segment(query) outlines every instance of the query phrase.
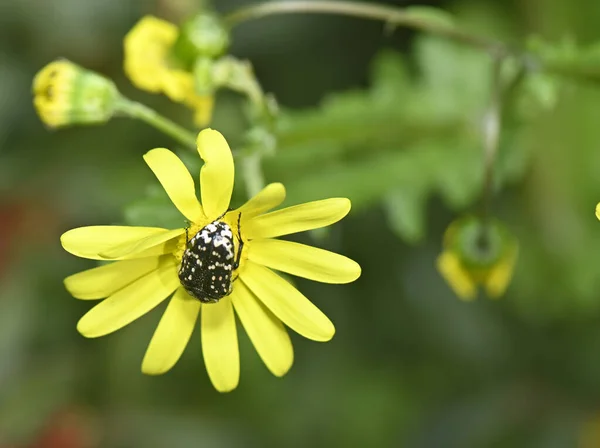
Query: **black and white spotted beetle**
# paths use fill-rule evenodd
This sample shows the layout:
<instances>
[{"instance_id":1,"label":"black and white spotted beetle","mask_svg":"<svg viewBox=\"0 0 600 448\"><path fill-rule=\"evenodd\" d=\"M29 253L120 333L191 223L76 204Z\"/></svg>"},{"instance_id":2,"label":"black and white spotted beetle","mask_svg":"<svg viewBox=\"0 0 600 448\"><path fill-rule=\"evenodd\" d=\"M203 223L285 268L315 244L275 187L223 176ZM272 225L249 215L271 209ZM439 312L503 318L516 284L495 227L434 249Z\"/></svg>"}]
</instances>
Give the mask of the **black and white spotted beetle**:
<instances>
[{"instance_id":1,"label":"black and white spotted beetle","mask_svg":"<svg viewBox=\"0 0 600 448\"><path fill-rule=\"evenodd\" d=\"M238 217L238 252L234 256L234 237L230 226L221 220L222 216L218 218L201 229L189 240L186 228L186 248L183 254L178 274L181 284L190 295L204 303L215 303L232 292L233 281L232 277L233 273L239 266L243 245L240 226L241 212Z\"/></svg>"}]
</instances>

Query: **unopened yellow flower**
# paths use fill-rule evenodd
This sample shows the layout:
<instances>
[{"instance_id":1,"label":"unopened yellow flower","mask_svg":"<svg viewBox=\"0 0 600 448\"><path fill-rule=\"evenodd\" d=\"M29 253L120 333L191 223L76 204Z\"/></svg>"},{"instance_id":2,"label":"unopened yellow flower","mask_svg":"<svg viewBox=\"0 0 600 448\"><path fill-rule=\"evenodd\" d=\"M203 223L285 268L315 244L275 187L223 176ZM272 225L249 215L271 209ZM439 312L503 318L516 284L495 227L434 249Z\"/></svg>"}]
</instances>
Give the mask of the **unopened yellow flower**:
<instances>
[{"instance_id":1,"label":"unopened yellow flower","mask_svg":"<svg viewBox=\"0 0 600 448\"><path fill-rule=\"evenodd\" d=\"M199 314L203 355L208 374L215 388L223 392L235 389L239 379L239 354L234 309L265 365L276 376L283 376L293 364L293 351L291 342L283 323L304 337L317 341L326 341L332 338L335 330L330 320L302 294L273 270L327 283L348 283L359 277L361 270L357 263L341 255L297 243L274 239L280 236L331 225L344 217L350 210L349 199L339 198L317 201L269 212L284 200L286 189L279 183L270 184L240 208L230 211L229 205L234 183L234 165L231 152L223 136L216 131L209 129L200 132L197 141L199 154L204 161L200 174L201 204L196 197L194 180L180 159L168 149L160 148L151 150L144 157L174 204L190 223L190 227L171 230L149 227L97 226L72 229L61 236L61 243L68 252L83 258L118 261L70 276L64 282L73 297L86 300L104 299L81 318L77 326L80 333L87 337L99 337L116 331L148 312L171 295L171 299L149 345L142 364L142 372L149 374L161 374L169 370L179 359L190 338ZM242 255L232 274L231 292L210 303L211 297L194 298L186 291L188 276L192 283L213 273L224 275L225 260L231 270L231 259L218 258L218 254L235 254ZM213 247L211 266L202 265L204 247ZM227 286L223 279L213 277L205 286ZM206 233L216 222L225 230L219 235Z\"/></svg>"},{"instance_id":2,"label":"unopened yellow flower","mask_svg":"<svg viewBox=\"0 0 600 448\"><path fill-rule=\"evenodd\" d=\"M113 82L97 73L87 70L67 60L61 59L48 64L35 76L33 84L34 104L39 116L44 123L52 128L76 124L102 123L108 121L114 114L120 95Z\"/></svg>"},{"instance_id":3,"label":"unopened yellow flower","mask_svg":"<svg viewBox=\"0 0 600 448\"><path fill-rule=\"evenodd\" d=\"M194 78L191 72L179 67L172 51L179 35L179 29L174 24L151 16L145 16L129 31L124 40L124 68L127 75L135 86L143 90L155 93L163 93L176 102L182 103L195 111L194 119L197 125L202 127L209 123L212 115L213 100L212 94L200 95L196 93Z\"/></svg>"},{"instance_id":4,"label":"unopened yellow flower","mask_svg":"<svg viewBox=\"0 0 600 448\"><path fill-rule=\"evenodd\" d=\"M498 298L504 294L511 280L518 253L518 245L516 240L499 221L491 219L485 222L475 217L466 217L453 222L446 231L444 237L444 250L437 260L437 269L458 297L464 300L472 300L476 298L478 285L482 285L490 298Z\"/></svg>"}]
</instances>

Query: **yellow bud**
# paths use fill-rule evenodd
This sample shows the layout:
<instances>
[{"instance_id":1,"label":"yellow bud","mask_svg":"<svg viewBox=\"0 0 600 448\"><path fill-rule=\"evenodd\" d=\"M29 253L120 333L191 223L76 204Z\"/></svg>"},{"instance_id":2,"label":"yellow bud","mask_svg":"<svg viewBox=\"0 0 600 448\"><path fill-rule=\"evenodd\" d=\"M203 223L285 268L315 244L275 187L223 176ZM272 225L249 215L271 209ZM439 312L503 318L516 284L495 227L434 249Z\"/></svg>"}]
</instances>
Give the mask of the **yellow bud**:
<instances>
[{"instance_id":1,"label":"yellow bud","mask_svg":"<svg viewBox=\"0 0 600 448\"><path fill-rule=\"evenodd\" d=\"M136 87L154 93L163 93L173 101L181 103L194 110L194 122L200 127L205 127L211 121L214 99L214 91L210 85L199 90L195 83L194 76L191 70L177 54L175 47L179 34L179 30L176 25L152 16L145 16L128 33L124 41L124 67L127 75ZM208 59L207 71L210 72L213 61Z\"/></svg>"},{"instance_id":2,"label":"yellow bud","mask_svg":"<svg viewBox=\"0 0 600 448\"><path fill-rule=\"evenodd\" d=\"M145 16L128 32L124 40L124 68L125 72L135 86L143 90L156 93L163 92L174 101L181 102L186 95L193 87L193 79L190 73L170 65L169 56L178 34L178 28L173 24L152 16Z\"/></svg>"},{"instance_id":3,"label":"yellow bud","mask_svg":"<svg viewBox=\"0 0 600 448\"><path fill-rule=\"evenodd\" d=\"M34 105L42 121L48 126L53 128L77 124L83 124L104 123L112 117L120 97L119 93L112 81L94 72L85 69L67 60L57 60L47 65L35 76L33 84Z\"/></svg>"},{"instance_id":4,"label":"yellow bud","mask_svg":"<svg viewBox=\"0 0 600 448\"><path fill-rule=\"evenodd\" d=\"M500 221L493 219L483 220L477 217L466 217L454 221L447 229L444 236L444 252L438 257L437 266L438 270L455 293L461 298L467 300L474 299L476 295L476 289L478 285L483 286L488 296L492 298L497 298L503 295L511 280L518 253L518 244L516 239Z\"/></svg>"},{"instance_id":5,"label":"yellow bud","mask_svg":"<svg viewBox=\"0 0 600 448\"><path fill-rule=\"evenodd\" d=\"M463 267L458 257L453 252L445 251L437 258L437 269L444 279L459 298L463 300L471 300L475 299L477 292L477 286L467 271Z\"/></svg>"}]
</instances>

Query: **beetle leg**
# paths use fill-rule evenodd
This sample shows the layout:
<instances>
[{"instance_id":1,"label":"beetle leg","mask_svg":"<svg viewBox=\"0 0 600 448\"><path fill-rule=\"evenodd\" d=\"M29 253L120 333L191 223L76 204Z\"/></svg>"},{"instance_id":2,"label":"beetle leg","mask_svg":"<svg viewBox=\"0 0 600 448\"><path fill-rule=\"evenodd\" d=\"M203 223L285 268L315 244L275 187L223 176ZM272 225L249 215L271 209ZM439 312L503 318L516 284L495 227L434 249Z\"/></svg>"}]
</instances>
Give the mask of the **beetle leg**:
<instances>
[{"instance_id":1,"label":"beetle leg","mask_svg":"<svg viewBox=\"0 0 600 448\"><path fill-rule=\"evenodd\" d=\"M241 230L241 213L239 213L237 222L238 232L237 239L238 237L238 250L236 255L236 259L234 263L234 270L239 268L242 252L244 244L242 239Z\"/></svg>"}]
</instances>

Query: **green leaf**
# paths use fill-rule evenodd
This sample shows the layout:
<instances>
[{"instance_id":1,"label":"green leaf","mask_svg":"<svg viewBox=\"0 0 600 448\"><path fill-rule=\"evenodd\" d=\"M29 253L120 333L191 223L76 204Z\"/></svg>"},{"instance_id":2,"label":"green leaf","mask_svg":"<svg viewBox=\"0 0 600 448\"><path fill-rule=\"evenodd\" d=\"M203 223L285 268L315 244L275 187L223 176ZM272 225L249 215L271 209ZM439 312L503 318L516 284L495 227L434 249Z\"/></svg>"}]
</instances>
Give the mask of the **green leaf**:
<instances>
[{"instance_id":1,"label":"green leaf","mask_svg":"<svg viewBox=\"0 0 600 448\"><path fill-rule=\"evenodd\" d=\"M479 114L488 101L491 69L491 59L484 53L457 43L432 36L420 36L416 43L416 58L422 75L423 91L423 100L429 102L431 115L452 115Z\"/></svg>"},{"instance_id":2,"label":"green leaf","mask_svg":"<svg viewBox=\"0 0 600 448\"><path fill-rule=\"evenodd\" d=\"M399 53L389 50L384 50L377 54L372 63L371 73L372 85L370 96L375 103L391 104L395 102L400 98L407 97L410 93L411 86L412 82L410 78L408 69L403 59Z\"/></svg>"},{"instance_id":3,"label":"green leaf","mask_svg":"<svg viewBox=\"0 0 600 448\"><path fill-rule=\"evenodd\" d=\"M283 111L278 131L279 145L277 154L263 163L266 179L286 182L289 204L337 196L350 197L354 210L384 203L390 225L399 236L408 242L417 242L424 237L424 205L431 194L439 194L452 209L461 210L471 205L481 194L483 183L483 140L479 123L489 100L491 64L488 56L451 42L428 36L419 37L415 48L417 65L422 76L416 80L410 73L402 56L389 50L381 52L373 61L370 89L337 93L327 96L318 108L301 111ZM507 147L502 149L496 176L499 185L523 175L528 164L527 149ZM518 127L508 119L510 127L504 131L518 136ZM517 146L527 143L515 139Z\"/></svg>"},{"instance_id":4,"label":"green leaf","mask_svg":"<svg viewBox=\"0 0 600 448\"><path fill-rule=\"evenodd\" d=\"M415 244L421 242L425 235L425 203L428 191L426 191L423 185L414 184L403 187L399 187L389 192L384 198L383 203L389 225L392 230L402 239L411 244Z\"/></svg>"},{"instance_id":5,"label":"green leaf","mask_svg":"<svg viewBox=\"0 0 600 448\"><path fill-rule=\"evenodd\" d=\"M515 113L520 117L528 121L534 118L542 112L552 110L558 102L561 84L559 77L547 73L537 72L526 76L517 92L518 95Z\"/></svg>"},{"instance_id":6,"label":"green leaf","mask_svg":"<svg viewBox=\"0 0 600 448\"><path fill-rule=\"evenodd\" d=\"M132 203L125 208L124 213L124 218L127 225L138 226L153 226L171 229L180 228L186 225L185 219L172 203L164 190L159 186L153 185L149 188L149 192L147 197Z\"/></svg>"},{"instance_id":7,"label":"green leaf","mask_svg":"<svg viewBox=\"0 0 600 448\"><path fill-rule=\"evenodd\" d=\"M495 176L497 180L497 189L504 184L517 182L525 176L530 165L532 156L531 143L529 140L531 137L529 129L510 129L503 133L495 167Z\"/></svg>"},{"instance_id":8,"label":"green leaf","mask_svg":"<svg viewBox=\"0 0 600 448\"><path fill-rule=\"evenodd\" d=\"M596 83L600 82L600 41L585 47L578 46L576 42L570 37L565 37L561 41L554 43L550 43L537 36L530 36L527 41L527 49L537 57L541 68L559 74Z\"/></svg>"},{"instance_id":9,"label":"green leaf","mask_svg":"<svg viewBox=\"0 0 600 448\"><path fill-rule=\"evenodd\" d=\"M456 210L461 210L468 206L480 195L483 184L483 154L481 142L473 141L450 141L441 146L435 146L431 148L432 156L438 158L435 165L437 184L440 193L450 207ZM441 150L445 153L446 157L440 157Z\"/></svg>"},{"instance_id":10,"label":"green leaf","mask_svg":"<svg viewBox=\"0 0 600 448\"><path fill-rule=\"evenodd\" d=\"M348 197L352 202L354 209L358 209L376 202L391 189L397 186L400 182L409 184L419 182L423 172L419 167L422 163L419 153L412 151L388 151L378 156L355 162L330 166L325 169L299 179L287 184L287 203L292 204L331 197Z\"/></svg>"}]
</instances>

